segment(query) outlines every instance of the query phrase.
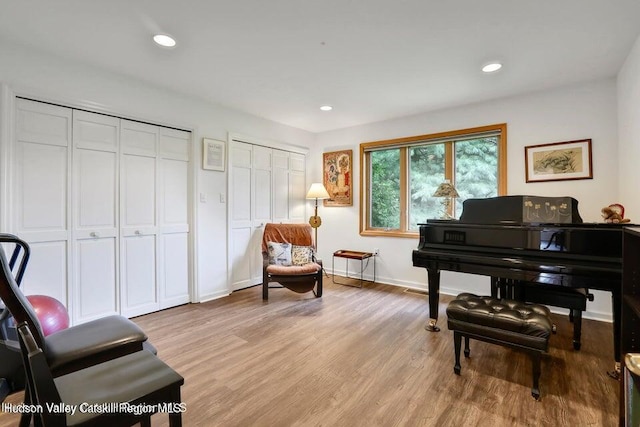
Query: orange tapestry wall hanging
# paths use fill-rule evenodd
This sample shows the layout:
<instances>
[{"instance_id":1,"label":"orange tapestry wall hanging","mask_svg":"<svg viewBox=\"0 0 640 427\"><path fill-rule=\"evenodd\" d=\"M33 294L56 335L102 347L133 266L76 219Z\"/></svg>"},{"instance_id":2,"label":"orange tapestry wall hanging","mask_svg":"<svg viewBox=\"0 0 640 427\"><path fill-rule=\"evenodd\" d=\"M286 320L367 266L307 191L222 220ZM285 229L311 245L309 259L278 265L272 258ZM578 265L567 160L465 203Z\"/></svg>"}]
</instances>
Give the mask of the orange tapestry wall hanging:
<instances>
[{"instance_id":1,"label":"orange tapestry wall hanging","mask_svg":"<svg viewBox=\"0 0 640 427\"><path fill-rule=\"evenodd\" d=\"M352 173L352 150L342 150L333 152L323 153L323 183L331 198L323 200L324 206L353 206L352 194L353 190Z\"/></svg>"}]
</instances>

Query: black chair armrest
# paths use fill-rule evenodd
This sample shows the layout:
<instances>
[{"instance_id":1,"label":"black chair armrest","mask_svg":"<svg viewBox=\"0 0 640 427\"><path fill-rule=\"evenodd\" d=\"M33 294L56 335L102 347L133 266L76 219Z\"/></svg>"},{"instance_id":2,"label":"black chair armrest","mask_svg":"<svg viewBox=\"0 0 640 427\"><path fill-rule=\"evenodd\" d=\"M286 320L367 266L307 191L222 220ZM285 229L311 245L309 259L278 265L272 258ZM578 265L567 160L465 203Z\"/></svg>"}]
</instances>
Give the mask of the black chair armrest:
<instances>
[{"instance_id":1,"label":"black chair armrest","mask_svg":"<svg viewBox=\"0 0 640 427\"><path fill-rule=\"evenodd\" d=\"M322 259L318 258L316 254L314 253L312 257L312 261L322 266Z\"/></svg>"}]
</instances>

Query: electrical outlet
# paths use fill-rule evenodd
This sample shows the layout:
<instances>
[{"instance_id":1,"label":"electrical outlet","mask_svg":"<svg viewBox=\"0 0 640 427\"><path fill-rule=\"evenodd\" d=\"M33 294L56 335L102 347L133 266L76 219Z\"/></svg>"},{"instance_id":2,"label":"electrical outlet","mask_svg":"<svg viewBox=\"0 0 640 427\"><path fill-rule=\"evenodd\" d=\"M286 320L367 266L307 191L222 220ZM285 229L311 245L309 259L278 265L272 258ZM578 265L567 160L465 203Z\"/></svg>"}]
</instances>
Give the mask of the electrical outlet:
<instances>
[{"instance_id":1,"label":"electrical outlet","mask_svg":"<svg viewBox=\"0 0 640 427\"><path fill-rule=\"evenodd\" d=\"M373 252L373 253L375 256L379 256L379 248L375 248Z\"/></svg>"}]
</instances>

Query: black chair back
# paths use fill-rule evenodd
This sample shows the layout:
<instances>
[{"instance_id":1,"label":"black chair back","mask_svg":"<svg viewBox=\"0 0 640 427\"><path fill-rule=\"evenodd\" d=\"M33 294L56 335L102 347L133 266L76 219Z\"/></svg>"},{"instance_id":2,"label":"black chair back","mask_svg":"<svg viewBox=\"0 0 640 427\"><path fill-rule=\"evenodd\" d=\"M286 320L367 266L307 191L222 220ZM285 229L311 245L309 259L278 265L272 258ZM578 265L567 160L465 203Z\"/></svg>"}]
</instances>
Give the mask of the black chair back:
<instances>
[{"instance_id":1,"label":"black chair back","mask_svg":"<svg viewBox=\"0 0 640 427\"><path fill-rule=\"evenodd\" d=\"M22 279L30 253L29 245L24 241L16 236L9 234L0 234L0 296L6 308L14 318L17 324L26 323L34 335L38 347L44 350L45 346L44 334L40 323L32 306L20 289L17 281ZM15 244L13 253L11 258L14 264L13 267L7 259L3 244ZM18 257L16 251L18 247L24 251L20 264L17 269L14 278L13 268Z\"/></svg>"}]
</instances>

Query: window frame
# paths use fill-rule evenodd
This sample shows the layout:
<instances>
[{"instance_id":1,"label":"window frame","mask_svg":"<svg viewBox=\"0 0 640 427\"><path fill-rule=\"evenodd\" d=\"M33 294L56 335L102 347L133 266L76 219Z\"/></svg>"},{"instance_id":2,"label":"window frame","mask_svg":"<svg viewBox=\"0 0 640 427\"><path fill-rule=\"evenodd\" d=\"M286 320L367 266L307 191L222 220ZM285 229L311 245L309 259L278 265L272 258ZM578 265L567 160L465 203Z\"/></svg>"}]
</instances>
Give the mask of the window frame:
<instances>
[{"instance_id":1,"label":"window frame","mask_svg":"<svg viewBox=\"0 0 640 427\"><path fill-rule=\"evenodd\" d=\"M491 133L500 133L498 145L498 196L507 195L507 127L506 123L497 124L401 138L360 143L360 195L359 228L361 236L377 236L419 238L419 232L408 230L409 202L409 190L408 149L412 146L418 146L427 144L431 141L445 144L445 179L450 179L453 183L454 173L453 144L458 139L467 139L474 136L482 137L482 134ZM370 211L371 189L369 183L371 170L370 152L375 149L387 149L400 148L400 229L388 230L370 227ZM450 137L451 141L441 141Z\"/></svg>"}]
</instances>

